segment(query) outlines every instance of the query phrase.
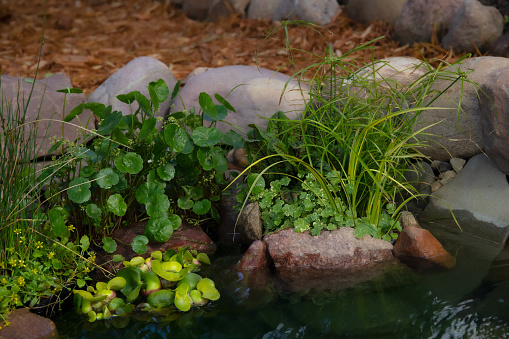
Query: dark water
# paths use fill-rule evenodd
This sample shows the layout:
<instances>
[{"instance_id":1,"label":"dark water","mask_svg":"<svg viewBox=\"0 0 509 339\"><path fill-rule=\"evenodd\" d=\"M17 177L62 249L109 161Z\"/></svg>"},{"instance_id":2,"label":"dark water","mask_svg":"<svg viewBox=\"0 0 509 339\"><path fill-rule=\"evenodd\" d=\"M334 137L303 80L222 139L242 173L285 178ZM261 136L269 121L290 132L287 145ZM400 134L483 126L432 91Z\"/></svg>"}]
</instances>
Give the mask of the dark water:
<instances>
[{"instance_id":1,"label":"dark water","mask_svg":"<svg viewBox=\"0 0 509 339\"><path fill-rule=\"evenodd\" d=\"M252 290L243 284L242 276L221 268L229 265L235 258L216 258L210 275L221 290L221 299L210 307L197 309L176 319L171 316L156 323L148 319L118 319L90 324L86 320L71 313L67 313L56 321L61 338L211 338L425 338L509 338L509 253L493 244L468 236L435 230L434 234L457 260L456 266L450 270L431 268L416 271L403 268L393 269L380 278L340 291L333 291L334 285L329 291L283 294L268 286L266 290Z\"/></svg>"}]
</instances>

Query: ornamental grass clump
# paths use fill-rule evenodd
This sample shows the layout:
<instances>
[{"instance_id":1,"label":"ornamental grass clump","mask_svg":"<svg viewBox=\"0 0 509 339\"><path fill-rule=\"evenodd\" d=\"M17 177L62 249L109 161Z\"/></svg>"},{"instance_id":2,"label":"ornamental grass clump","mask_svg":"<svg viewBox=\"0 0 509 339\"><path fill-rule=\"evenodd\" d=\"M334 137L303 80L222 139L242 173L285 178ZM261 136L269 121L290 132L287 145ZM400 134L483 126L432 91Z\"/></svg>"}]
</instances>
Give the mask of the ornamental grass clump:
<instances>
[{"instance_id":1,"label":"ornamental grass clump","mask_svg":"<svg viewBox=\"0 0 509 339\"><path fill-rule=\"evenodd\" d=\"M310 96L303 116L296 120L289 120L283 112L278 112L269 119L266 130L255 126L248 132L247 152L251 165L245 170L252 172L247 178L247 186L240 190L237 200L244 206L247 202L246 197L259 203L266 232L271 232L281 228L292 227L299 232L310 230L314 234L344 226L354 227L356 236L361 237L367 234L389 241L395 239L401 229L398 219L399 213L408 201L420 196L411 183L405 181L404 173L409 163L417 159L425 158L419 150L425 143L416 136L426 134L426 127L419 129L415 127L417 118L432 102L429 97L438 98L442 93L431 92L431 85L438 79L450 81L451 85L458 81L467 81L465 72L444 70L445 61L435 69L426 62L413 66L411 70L425 70L424 74L406 87L390 78L385 78L378 72L386 63L372 60L368 66L355 59L355 53L372 47L375 40L357 47L341 56L336 56L331 48L327 48L324 56L311 55L319 60L304 69L298 69L293 78L310 83ZM283 23L287 30L289 23Z\"/></svg>"}]
</instances>

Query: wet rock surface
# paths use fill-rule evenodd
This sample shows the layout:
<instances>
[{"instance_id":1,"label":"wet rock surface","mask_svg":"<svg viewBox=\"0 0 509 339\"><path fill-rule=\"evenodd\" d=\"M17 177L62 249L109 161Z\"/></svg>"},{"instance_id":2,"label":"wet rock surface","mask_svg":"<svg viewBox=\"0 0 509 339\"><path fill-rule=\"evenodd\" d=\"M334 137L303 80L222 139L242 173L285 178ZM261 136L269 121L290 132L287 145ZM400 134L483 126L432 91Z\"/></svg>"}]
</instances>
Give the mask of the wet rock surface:
<instances>
[{"instance_id":1,"label":"wet rock surface","mask_svg":"<svg viewBox=\"0 0 509 339\"><path fill-rule=\"evenodd\" d=\"M8 320L11 324L9 326L5 326L5 322L0 322L0 339L56 339L58 335L57 329L55 323L49 319L32 313L27 309L15 309L9 316Z\"/></svg>"}]
</instances>

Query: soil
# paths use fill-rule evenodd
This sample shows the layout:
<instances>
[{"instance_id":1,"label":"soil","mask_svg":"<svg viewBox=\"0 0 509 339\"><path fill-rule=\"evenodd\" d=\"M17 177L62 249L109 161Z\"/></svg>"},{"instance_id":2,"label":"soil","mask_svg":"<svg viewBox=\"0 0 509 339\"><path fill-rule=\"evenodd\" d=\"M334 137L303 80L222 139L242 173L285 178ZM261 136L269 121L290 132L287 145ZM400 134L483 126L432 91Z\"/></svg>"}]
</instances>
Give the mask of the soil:
<instances>
[{"instance_id":1,"label":"soil","mask_svg":"<svg viewBox=\"0 0 509 339\"><path fill-rule=\"evenodd\" d=\"M289 57L293 57L299 68L315 62L309 52L324 56L327 45L331 47L336 55L344 54L354 47L380 37L386 37L371 44L372 48L357 53L357 62L366 63L373 59L395 56L413 56L433 62L437 57L451 63L461 56L444 50L439 45L423 43L412 46L401 46L391 39L391 27L381 22L365 25L354 22L343 13L338 14L329 26L314 29L300 26L288 26L291 46L304 51L295 50L290 54L285 48L284 28L281 24L262 20L243 19L233 15L215 23L194 21L187 18L184 13L169 2L138 0L75 0L71 1L49 0L44 24L44 0L0 0L0 73L14 76L35 77L43 35L44 39L37 79L56 73L64 73L70 76L74 86L82 89L88 95L117 70L136 57L149 56L157 59L168 65L178 80L182 80L197 67L218 67L228 65L256 65L294 75L295 69L289 66Z\"/></svg>"}]
</instances>

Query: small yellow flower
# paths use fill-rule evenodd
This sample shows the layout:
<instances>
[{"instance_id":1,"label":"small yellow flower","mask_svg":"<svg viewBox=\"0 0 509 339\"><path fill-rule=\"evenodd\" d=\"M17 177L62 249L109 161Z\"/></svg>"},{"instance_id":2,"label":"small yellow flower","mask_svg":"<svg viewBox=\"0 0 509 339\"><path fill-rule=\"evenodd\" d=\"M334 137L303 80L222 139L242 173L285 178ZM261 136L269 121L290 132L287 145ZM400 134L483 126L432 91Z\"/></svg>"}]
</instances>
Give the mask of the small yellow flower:
<instances>
[{"instance_id":1,"label":"small yellow flower","mask_svg":"<svg viewBox=\"0 0 509 339\"><path fill-rule=\"evenodd\" d=\"M21 233L21 229L15 229L14 232L17 236L18 235Z\"/></svg>"},{"instance_id":2,"label":"small yellow flower","mask_svg":"<svg viewBox=\"0 0 509 339\"><path fill-rule=\"evenodd\" d=\"M54 257L55 253L52 251L51 250L48 254L48 258L51 259Z\"/></svg>"},{"instance_id":3,"label":"small yellow flower","mask_svg":"<svg viewBox=\"0 0 509 339\"><path fill-rule=\"evenodd\" d=\"M36 249L40 249L43 248L43 243L40 241L36 241L34 245Z\"/></svg>"},{"instance_id":4,"label":"small yellow flower","mask_svg":"<svg viewBox=\"0 0 509 339\"><path fill-rule=\"evenodd\" d=\"M19 259L18 262L20 268L22 268L26 267L25 262L24 264L24 260Z\"/></svg>"},{"instance_id":5,"label":"small yellow flower","mask_svg":"<svg viewBox=\"0 0 509 339\"><path fill-rule=\"evenodd\" d=\"M35 269L32 269L32 272L33 274L37 274L38 272L37 268L33 268Z\"/></svg>"},{"instance_id":6,"label":"small yellow flower","mask_svg":"<svg viewBox=\"0 0 509 339\"><path fill-rule=\"evenodd\" d=\"M95 254L91 254L89 258L89 261L93 263L95 263L96 257L96 255Z\"/></svg>"},{"instance_id":7,"label":"small yellow flower","mask_svg":"<svg viewBox=\"0 0 509 339\"><path fill-rule=\"evenodd\" d=\"M4 285L7 284L7 280L5 277L1 279L0 282L1 283Z\"/></svg>"},{"instance_id":8,"label":"small yellow flower","mask_svg":"<svg viewBox=\"0 0 509 339\"><path fill-rule=\"evenodd\" d=\"M12 253L16 250L15 249L14 247L9 247L11 248L7 248L6 250L11 253Z\"/></svg>"},{"instance_id":9,"label":"small yellow flower","mask_svg":"<svg viewBox=\"0 0 509 339\"><path fill-rule=\"evenodd\" d=\"M12 298L12 302L15 304L19 303L18 302L18 300L17 296L16 296Z\"/></svg>"},{"instance_id":10,"label":"small yellow flower","mask_svg":"<svg viewBox=\"0 0 509 339\"><path fill-rule=\"evenodd\" d=\"M85 273L89 273L90 271L91 270L87 267L85 267L84 270Z\"/></svg>"},{"instance_id":11,"label":"small yellow flower","mask_svg":"<svg viewBox=\"0 0 509 339\"><path fill-rule=\"evenodd\" d=\"M5 264L2 260L2 262L0 262L0 269L4 269L5 268Z\"/></svg>"},{"instance_id":12,"label":"small yellow flower","mask_svg":"<svg viewBox=\"0 0 509 339\"><path fill-rule=\"evenodd\" d=\"M70 225L67 227L70 232L73 232L75 229L76 228L72 225Z\"/></svg>"},{"instance_id":13,"label":"small yellow flower","mask_svg":"<svg viewBox=\"0 0 509 339\"><path fill-rule=\"evenodd\" d=\"M9 265L13 267L16 267L17 265L17 260L14 258L10 258L9 261Z\"/></svg>"},{"instance_id":14,"label":"small yellow flower","mask_svg":"<svg viewBox=\"0 0 509 339\"><path fill-rule=\"evenodd\" d=\"M25 279L22 277L20 277L17 279L19 286L24 286L25 284Z\"/></svg>"},{"instance_id":15,"label":"small yellow flower","mask_svg":"<svg viewBox=\"0 0 509 339\"><path fill-rule=\"evenodd\" d=\"M21 236L19 240L20 245L21 244L25 242L26 238L23 236Z\"/></svg>"}]
</instances>

